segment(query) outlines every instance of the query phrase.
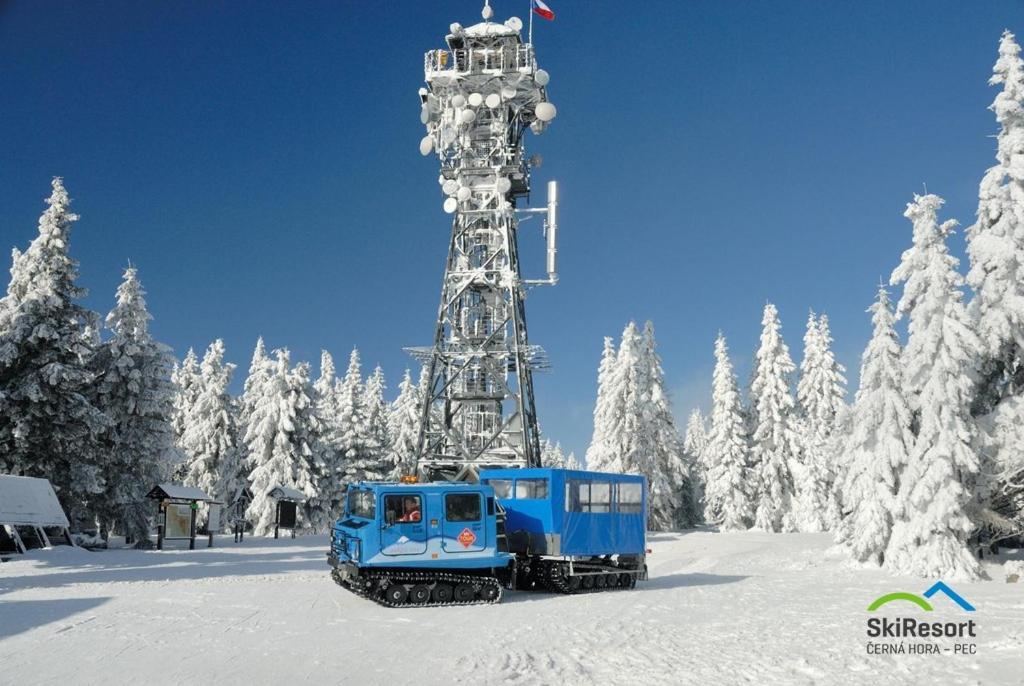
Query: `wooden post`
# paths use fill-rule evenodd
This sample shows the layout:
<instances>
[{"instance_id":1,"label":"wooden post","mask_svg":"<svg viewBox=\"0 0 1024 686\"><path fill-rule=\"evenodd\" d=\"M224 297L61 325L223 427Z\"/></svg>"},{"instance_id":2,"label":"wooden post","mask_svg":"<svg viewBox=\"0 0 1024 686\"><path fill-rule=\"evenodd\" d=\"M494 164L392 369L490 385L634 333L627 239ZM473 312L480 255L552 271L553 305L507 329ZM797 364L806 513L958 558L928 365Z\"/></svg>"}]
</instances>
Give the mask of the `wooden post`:
<instances>
[{"instance_id":1,"label":"wooden post","mask_svg":"<svg viewBox=\"0 0 1024 686\"><path fill-rule=\"evenodd\" d=\"M274 538L277 539L279 538L279 530L280 508L280 501L278 501L276 505L275 516L275 521Z\"/></svg>"},{"instance_id":2,"label":"wooden post","mask_svg":"<svg viewBox=\"0 0 1024 686\"><path fill-rule=\"evenodd\" d=\"M157 549L158 550L163 550L163 544L166 520L166 509L161 501L158 506Z\"/></svg>"},{"instance_id":3,"label":"wooden post","mask_svg":"<svg viewBox=\"0 0 1024 686\"><path fill-rule=\"evenodd\" d=\"M196 529L197 509L195 501L192 501L190 509L190 539L189 550L195 550Z\"/></svg>"}]
</instances>

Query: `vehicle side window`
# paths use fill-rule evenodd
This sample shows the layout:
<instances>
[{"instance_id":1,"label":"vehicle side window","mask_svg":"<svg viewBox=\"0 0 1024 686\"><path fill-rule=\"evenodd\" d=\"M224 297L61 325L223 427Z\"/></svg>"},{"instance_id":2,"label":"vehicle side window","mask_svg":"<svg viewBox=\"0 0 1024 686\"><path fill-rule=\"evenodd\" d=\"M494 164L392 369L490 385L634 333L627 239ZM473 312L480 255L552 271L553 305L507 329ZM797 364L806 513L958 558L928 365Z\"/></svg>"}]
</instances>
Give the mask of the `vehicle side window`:
<instances>
[{"instance_id":1,"label":"vehicle side window","mask_svg":"<svg viewBox=\"0 0 1024 686\"><path fill-rule=\"evenodd\" d=\"M482 516L481 499L480 495L476 493L468 494L450 494L445 495L445 519L450 522L464 522L479 521Z\"/></svg>"},{"instance_id":2,"label":"vehicle side window","mask_svg":"<svg viewBox=\"0 0 1024 686\"><path fill-rule=\"evenodd\" d=\"M548 479L544 478L536 479L517 479L515 483L515 499L546 499L548 496Z\"/></svg>"},{"instance_id":3,"label":"vehicle side window","mask_svg":"<svg viewBox=\"0 0 1024 686\"><path fill-rule=\"evenodd\" d=\"M617 508L620 513L640 513L642 510L642 495L641 484L636 483L620 482L617 487L618 494L617 503Z\"/></svg>"},{"instance_id":4,"label":"vehicle side window","mask_svg":"<svg viewBox=\"0 0 1024 686\"><path fill-rule=\"evenodd\" d=\"M566 503L565 508L567 512L590 512L590 504L591 498L589 482L570 480L566 484Z\"/></svg>"},{"instance_id":5,"label":"vehicle side window","mask_svg":"<svg viewBox=\"0 0 1024 686\"><path fill-rule=\"evenodd\" d=\"M484 482L493 487L495 492L495 496L500 499L506 499L511 497L512 485L512 480L506 479L495 479Z\"/></svg>"},{"instance_id":6,"label":"vehicle side window","mask_svg":"<svg viewBox=\"0 0 1024 686\"><path fill-rule=\"evenodd\" d=\"M385 523L416 523L422 521L422 503L420 495L406 494L384 495Z\"/></svg>"},{"instance_id":7,"label":"vehicle side window","mask_svg":"<svg viewBox=\"0 0 1024 686\"><path fill-rule=\"evenodd\" d=\"M592 482L590 486L590 512L597 513L605 513L610 512L611 498L611 484L608 482Z\"/></svg>"}]
</instances>

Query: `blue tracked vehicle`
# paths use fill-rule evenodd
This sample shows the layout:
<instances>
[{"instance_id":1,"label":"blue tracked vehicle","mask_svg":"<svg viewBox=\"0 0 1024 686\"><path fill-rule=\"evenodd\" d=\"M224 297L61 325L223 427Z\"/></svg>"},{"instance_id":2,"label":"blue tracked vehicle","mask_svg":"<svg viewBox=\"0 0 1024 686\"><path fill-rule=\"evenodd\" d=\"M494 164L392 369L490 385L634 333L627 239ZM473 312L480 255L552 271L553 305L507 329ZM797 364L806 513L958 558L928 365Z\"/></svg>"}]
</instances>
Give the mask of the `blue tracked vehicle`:
<instances>
[{"instance_id":1,"label":"blue tracked vehicle","mask_svg":"<svg viewBox=\"0 0 1024 686\"><path fill-rule=\"evenodd\" d=\"M560 469L530 468L482 470L480 484L453 482L358 483L348 488L344 513L334 525L329 560L335 581L352 592L389 607L499 603L504 589L544 590L568 594L635 587L637 580L646 579L645 547L646 489L644 477Z\"/></svg>"}]
</instances>

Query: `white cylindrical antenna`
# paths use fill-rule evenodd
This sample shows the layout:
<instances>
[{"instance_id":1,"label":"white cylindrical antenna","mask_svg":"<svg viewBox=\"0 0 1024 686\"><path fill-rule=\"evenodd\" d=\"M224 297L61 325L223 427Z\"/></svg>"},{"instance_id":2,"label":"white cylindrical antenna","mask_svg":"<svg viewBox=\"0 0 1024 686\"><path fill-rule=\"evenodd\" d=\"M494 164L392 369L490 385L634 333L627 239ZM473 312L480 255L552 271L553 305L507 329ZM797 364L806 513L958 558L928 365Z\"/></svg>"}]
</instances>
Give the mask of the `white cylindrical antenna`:
<instances>
[{"instance_id":1,"label":"white cylindrical antenna","mask_svg":"<svg viewBox=\"0 0 1024 686\"><path fill-rule=\"evenodd\" d=\"M558 206L558 192L557 181L552 180L548 182L547 233L547 267L548 279L553 283L557 281L557 265L556 261L557 251L557 238L558 222L557 218Z\"/></svg>"}]
</instances>

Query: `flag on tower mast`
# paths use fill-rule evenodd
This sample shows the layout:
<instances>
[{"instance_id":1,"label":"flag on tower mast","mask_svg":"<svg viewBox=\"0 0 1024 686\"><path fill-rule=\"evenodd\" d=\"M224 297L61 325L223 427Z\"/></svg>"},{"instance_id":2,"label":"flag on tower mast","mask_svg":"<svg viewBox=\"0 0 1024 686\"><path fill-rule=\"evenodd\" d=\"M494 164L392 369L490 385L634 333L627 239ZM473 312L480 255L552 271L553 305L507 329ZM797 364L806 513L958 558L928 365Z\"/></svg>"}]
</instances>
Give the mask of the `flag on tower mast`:
<instances>
[{"instance_id":1,"label":"flag on tower mast","mask_svg":"<svg viewBox=\"0 0 1024 686\"><path fill-rule=\"evenodd\" d=\"M533 7L533 12L547 20L552 21L555 19L555 13L541 0L531 0Z\"/></svg>"}]
</instances>

